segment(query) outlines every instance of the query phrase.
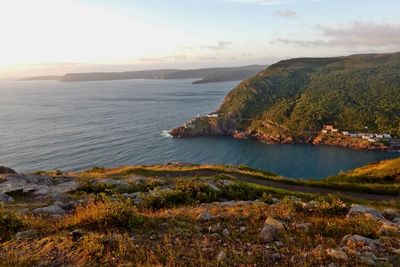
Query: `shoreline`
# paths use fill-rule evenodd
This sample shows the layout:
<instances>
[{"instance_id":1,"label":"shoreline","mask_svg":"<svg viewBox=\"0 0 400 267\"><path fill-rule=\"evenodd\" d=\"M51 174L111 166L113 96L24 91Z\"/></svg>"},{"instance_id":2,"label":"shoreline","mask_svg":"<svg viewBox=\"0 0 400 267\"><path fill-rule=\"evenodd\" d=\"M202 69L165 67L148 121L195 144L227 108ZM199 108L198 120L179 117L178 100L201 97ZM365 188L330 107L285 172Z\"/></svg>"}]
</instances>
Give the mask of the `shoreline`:
<instances>
[{"instance_id":1,"label":"shoreline","mask_svg":"<svg viewBox=\"0 0 400 267\"><path fill-rule=\"evenodd\" d=\"M341 147L359 151L397 152L400 152L400 149L394 149L381 143L372 143L359 138L353 138L340 135L316 134L318 135L303 136L299 135L294 137L290 135L288 136L274 136L257 133L250 134L242 131L234 130L221 132L213 131L209 133L202 132L188 133L186 129L192 130L196 128L186 128L182 126L169 131L169 135L174 138L189 138L205 136L228 136L240 140L254 140L266 144L306 144L319 146L323 145L328 146Z\"/></svg>"}]
</instances>

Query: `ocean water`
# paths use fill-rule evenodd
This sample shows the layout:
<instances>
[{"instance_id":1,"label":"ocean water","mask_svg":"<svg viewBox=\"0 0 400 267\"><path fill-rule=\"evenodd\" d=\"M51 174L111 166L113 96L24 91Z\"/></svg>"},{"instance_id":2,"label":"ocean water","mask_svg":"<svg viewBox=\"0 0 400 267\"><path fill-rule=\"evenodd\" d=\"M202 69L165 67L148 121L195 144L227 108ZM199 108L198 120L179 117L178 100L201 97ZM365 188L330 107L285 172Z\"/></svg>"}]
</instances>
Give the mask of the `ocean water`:
<instances>
[{"instance_id":1,"label":"ocean water","mask_svg":"<svg viewBox=\"0 0 400 267\"><path fill-rule=\"evenodd\" d=\"M185 139L174 139L168 136L165 131L181 124L198 114L205 114L216 110L226 94L238 82L229 82L195 85L191 84L192 80L126 80L97 82L63 83L52 81L18 82L0 82L0 165L8 166L20 171L31 171L45 169L80 170L97 165L109 167L130 164L141 164L164 163L176 161L200 163L246 164L252 167L275 172L288 177L317 179L372 162L398 156L398 153L364 152L335 147L303 145L269 145L250 140L238 140L228 137L208 137Z\"/></svg>"}]
</instances>

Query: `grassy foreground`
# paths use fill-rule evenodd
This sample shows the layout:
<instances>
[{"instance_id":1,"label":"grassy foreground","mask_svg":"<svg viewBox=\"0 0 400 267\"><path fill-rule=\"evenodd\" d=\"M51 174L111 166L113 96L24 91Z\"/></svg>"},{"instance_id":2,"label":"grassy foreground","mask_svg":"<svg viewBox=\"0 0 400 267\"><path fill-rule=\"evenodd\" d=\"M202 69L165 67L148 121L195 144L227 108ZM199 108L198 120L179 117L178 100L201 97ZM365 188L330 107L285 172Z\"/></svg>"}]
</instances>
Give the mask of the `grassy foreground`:
<instances>
[{"instance_id":1,"label":"grassy foreground","mask_svg":"<svg viewBox=\"0 0 400 267\"><path fill-rule=\"evenodd\" d=\"M51 177L49 183L69 177L78 184L75 189L56 198L52 195L37 196L31 193L17 192L13 194L14 201L0 206L0 266L230 266L234 265L251 266L291 266L295 265L308 266L322 265L339 266L400 266L400 215L397 211L400 207L398 199L387 201L372 201L332 195L297 192L247 182L239 178L250 177L289 184L297 182L266 172L262 172L242 166L172 164L145 166L127 166L111 169L97 167L83 172L67 173L56 171L35 173L39 177ZM385 170L396 168L398 161L382 162L386 167L379 168L375 165L327 179L320 182L300 181L296 183L320 188L324 185L340 184L342 189L351 191L358 183L357 191L369 192L372 184L376 186L372 191L386 194L383 185L398 186L398 179L389 179ZM366 205L366 210L354 212L354 203ZM14 176L2 176L4 181ZM50 206L54 209L39 209Z\"/></svg>"}]
</instances>

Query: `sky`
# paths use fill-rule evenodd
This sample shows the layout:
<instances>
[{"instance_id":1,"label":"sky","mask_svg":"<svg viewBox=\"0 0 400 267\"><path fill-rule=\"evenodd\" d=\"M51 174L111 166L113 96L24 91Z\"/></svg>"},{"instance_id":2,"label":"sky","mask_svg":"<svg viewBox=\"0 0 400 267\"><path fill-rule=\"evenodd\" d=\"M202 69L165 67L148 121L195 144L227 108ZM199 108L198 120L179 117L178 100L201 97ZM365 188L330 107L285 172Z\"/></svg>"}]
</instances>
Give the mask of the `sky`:
<instances>
[{"instance_id":1,"label":"sky","mask_svg":"<svg viewBox=\"0 0 400 267\"><path fill-rule=\"evenodd\" d=\"M235 66L253 64L271 64L280 60L295 57L315 57L338 56L360 53L383 53L400 51L400 0L394 0L33 0L0 0L0 78L42 75L60 75L69 72L112 71L167 68L194 68L214 66Z\"/></svg>"}]
</instances>

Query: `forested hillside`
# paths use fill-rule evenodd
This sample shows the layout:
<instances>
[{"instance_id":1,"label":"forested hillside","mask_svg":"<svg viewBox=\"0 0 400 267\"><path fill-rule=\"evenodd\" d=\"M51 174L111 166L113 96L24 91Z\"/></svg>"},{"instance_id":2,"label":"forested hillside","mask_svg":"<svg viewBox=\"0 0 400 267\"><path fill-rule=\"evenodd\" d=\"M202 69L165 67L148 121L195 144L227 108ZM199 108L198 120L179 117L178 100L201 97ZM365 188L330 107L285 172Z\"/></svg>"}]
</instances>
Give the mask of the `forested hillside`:
<instances>
[{"instance_id":1,"label":"forested hillside","mask_svg":"<svg viewBox=\"0 0 400 267\"><path fill-rule=\"evenodd\" d=\"M368 131L388 132L400 135L400 53L393 54L369 55L356 55L347 57L327 58L301 58L282 61L271 66L251 79L245 80L227 95L218 112L222 119L236 122L234 127L240 130L264 131L265 122L271 122L286 128L295 133L303 131L320 129L323 124L329 123L333 124L341 129L363 131L368 127Z\"/></svg>"}]
</instances>

